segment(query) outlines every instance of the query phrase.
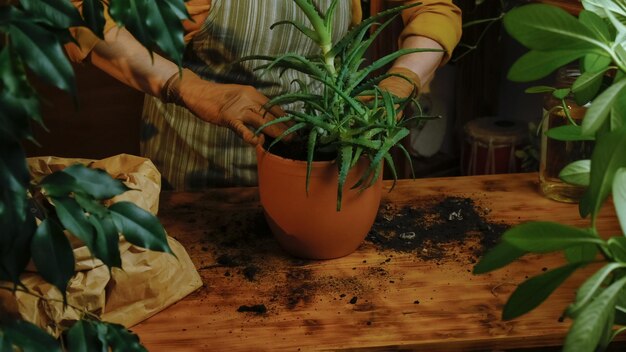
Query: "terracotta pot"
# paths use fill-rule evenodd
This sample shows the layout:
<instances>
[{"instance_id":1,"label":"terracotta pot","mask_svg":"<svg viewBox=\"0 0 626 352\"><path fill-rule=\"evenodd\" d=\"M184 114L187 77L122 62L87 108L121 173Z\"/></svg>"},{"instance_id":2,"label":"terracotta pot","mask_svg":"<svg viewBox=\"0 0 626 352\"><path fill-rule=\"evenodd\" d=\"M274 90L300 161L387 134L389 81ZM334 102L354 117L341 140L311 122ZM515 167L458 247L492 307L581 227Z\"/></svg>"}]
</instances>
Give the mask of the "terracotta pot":
<instances>
[{"instance_id":1,"label":"terracotta pot","mask_svg":"<svg viewBox=\"0 0 626 352\"><path fill-rule=\"evenodd\" d=\"M382 185L382 177L372 186L363 191L350 189L357 181L369 165L369 160L364 158L349 172L344 188L341 211L336 211L338 174L336 164L330 161L314 162L311 171L308 196L305 189L306 181L306 162L282 158L266 151L259 145L257 149L259 190L261 204L270 227L281 247L294 256L311 259L329 259L345 256L355 251L362 242L373 224L380 204Z\"/></svg>"}]
</instances>

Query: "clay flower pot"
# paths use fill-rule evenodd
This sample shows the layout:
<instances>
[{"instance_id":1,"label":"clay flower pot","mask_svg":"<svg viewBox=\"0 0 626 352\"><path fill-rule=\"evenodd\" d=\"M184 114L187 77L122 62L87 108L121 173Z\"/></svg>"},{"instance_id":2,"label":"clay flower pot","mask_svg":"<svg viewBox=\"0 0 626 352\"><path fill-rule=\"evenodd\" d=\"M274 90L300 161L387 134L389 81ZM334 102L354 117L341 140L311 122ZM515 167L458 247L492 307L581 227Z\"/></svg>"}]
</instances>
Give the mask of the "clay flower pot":
<instances>
[{"instance_id":1,"label":"clay flower pot","mask_svg":"<svg viewBox=\"0 0 626 352\"><path fill-rule=\"evenodd\" d=\"M362 242L373 224L380 204L382 185L381 176L374 185L362 191L350 189L369 166L369 160L364 158L349 172L345 185L341 210L336 211L338 175L337 167L333 161L325 161L313 162L310 178L308 196L305 189L306 181L306 161L286 159L266 151L260 144L257 148L258 176L260 199L267 221L275 237L283 249L294 256L310 259L330 259L345 256L355 251Z\"/></svg>"}]
</instances>

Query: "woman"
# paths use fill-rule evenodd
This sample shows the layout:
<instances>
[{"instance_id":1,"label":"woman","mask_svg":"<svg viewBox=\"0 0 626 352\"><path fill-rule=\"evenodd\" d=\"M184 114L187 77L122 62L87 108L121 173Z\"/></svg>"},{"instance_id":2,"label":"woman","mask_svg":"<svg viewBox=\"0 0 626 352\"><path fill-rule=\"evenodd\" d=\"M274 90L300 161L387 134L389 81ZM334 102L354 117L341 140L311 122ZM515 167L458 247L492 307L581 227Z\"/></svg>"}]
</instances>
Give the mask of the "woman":
<instances>
[{"instance_id":1,"label":"woman","mask_svg":"<svg viewBox=\"0 0 626 352\"><path fill-rule=\"evenodd\" d=\"M264 112L262 107L268 98L290 88L290 82L297 78L307 83L313 83L306 77L290 70L280 77L279 72L268 72L261 79L252 71L257 62L235 63L239 58L254 54L273 55L289 52L314 54L317 47L292 26L280 26L270 31L271 24L286 19L306 23L306 18L293 1L279 0L190 0L185 3L193 21L184 21L186 46L181 77L177 65L155 54L153 59L125 28L119 28L107 17L104 42L84 28L77 28L74 33L80 45L68 44L68 52L74 61L81 61L88 57L94 65L132 87L147 93L143 114L141 152L155 163L169 185L177 189L224 186L247 186L256 184L256 159L253 147L259 140L251 130L284 113L278 106ZM447 61L461 36L460 10L449 0L421 0L422 5L405 10L402 15L405 26L398 40L401 48L436 48L444 51L415 53L398 58L390 69L412 79L413 84L394 76L380 83L381 87L398 96L405 96L431 79L436 69ZM340 0L334 18L334 39L342 37L350 26L361 21L361 4L359 0ZM277 124L262 131L275 138L287 128L283 125ZM321 9L327 9L332 0L314 0ZM395 1L400 5L418 1ZM74 1L79 8L82 1Z\"/></svg>"}]
</instances>

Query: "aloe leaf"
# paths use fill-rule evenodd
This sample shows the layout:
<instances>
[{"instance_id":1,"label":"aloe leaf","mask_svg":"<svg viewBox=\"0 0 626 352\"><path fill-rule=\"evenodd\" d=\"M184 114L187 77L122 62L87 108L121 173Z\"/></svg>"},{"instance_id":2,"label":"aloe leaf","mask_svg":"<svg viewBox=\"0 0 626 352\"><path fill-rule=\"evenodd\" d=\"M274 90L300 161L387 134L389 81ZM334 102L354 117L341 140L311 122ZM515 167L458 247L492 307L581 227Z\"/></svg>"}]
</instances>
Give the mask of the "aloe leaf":
<instances>
[{"instance_id":1,"label":"aloe leaf","mask_svg":"<svg viewBox=\"0 0 626 352\"><path fill-rule=\"evenodd\" d=\"M507 79L517 82L528 82L540 79L548 75L557 69L567 64L584 56L587 52L583 50L557 50L543 51L531 50L516 60L509 70Z\"/></svg>"},{"instance_id":2,"label":"aloe leaf","mask_svg":"<svg viewBox=\"0 0 626 352\"><path fill-rule=\"evenodd\" d=\"M277 118L265 123L258 128L254 133L256 134L254 135L259 135L264 129L273 125L285 122L292 121L293 117L289 115L287 115Z\"/></svg>"},{"instance_id":3,"label":"aloe leaf","mask_svg":"<svg viewBox=\"0 0 626 352\"><path fill-rule=\"evenodd\" d=\"M389 153L384 154L384 159L386 162L388 167L392 174L393 178L393 182L391 187L390 188L389 192L390 192L394 189L398 179L397 171L395 167L395 164L392 157Z\"/></svg>"},{"instance_id":4,"label":"aloe leaf","mask_svg":"<svg viewBox=\"0 0 626 352\"><path fill-rule=\"evenodd\" d=\"M626 282L626 276L612 284L601 293L589 304L582 310L571 326L565 340L563 352L585 351L593 351L601 339L601 336L612 312L614 311L617 297Z\"/></svg>"},{"instance_id":5,"label":"aloe leaf","mask_svg":"<svg viewBox=\"0 0 626 352\"><path fill-rule=\"evenodd\" d=\"M358 25L352 28L338 43L334 45L329 55L335 56L341 53L354 39L361 31L363 27L367 27L381 19L387 16L392 15L399 12L412 7L421 5L421 3L415 3L406 5L394 7L390 9L382 11L376 14L365 19Z\"/></svg>"},{"instance_id":6,"label":"aloe leaf","mask_svg":"<svg viewBox=\"0 0 626 352\"><path fill-rule=\"evenodd\" d=\"M329 29L330 34L332 35L332 29L334 16L336 11L336 7L338 3L338 0L332 0L332 1L325 13L324 18L324 23L325 27Z\"/></svg>"},{"instance_id":7,"label":"aloe leaf","mask_svg":"<svg viewBox=\"0 0 626 352\"><path fill-rule=\"evenodd\" d=\"M586 244L595 244L602 245L604 242L587 230L552 222L532 222L524 223L507 230L501 239L524 251L538 253L543 253L557 251L565 249L574 246Z\"/></svg>"},{"instance_id":8,"label":"aloe leaf","mask_svg":"<svg viewBox=\"0 0 626 352\"><path fill-rule=\"evenodd\" d=\"M312 167L313 159L315 151L315 147L317 142L318 131L317 128L313 128L310 132L308 137L307 148L307 157L306 180L306 194L308 195L309 190L310 178Z\"/></svg>"},{"instance_id":9,"label":"aloe leaf","mask_svg":"<svg viewBox=\"0 0 626 352\"><path fill-rule=\"evenodd\" d=\"M337 162L338 170L339 173L338 178L338 186L337 201L336 210L340 212L342 203L344 185L351 165L353 149L352 146L342 146L339 151Z\"/></svg>"},{"instance_id":10,"label":"aloe leaf","mask_svg":"<svg viewBox=\"0 0 626 352\"><path fill-rule=\"evenodd\" d=\"M368 179L372 173L380 164L386 153L395 145L401 140L408 135L410 131L404 128L399 128L390 136L385 139L381 148L377 150L371 162L369 167L353 187L354 188L358 187L364 183Z\"/></svg>"},{"instance_id":11,"label":"aloe leaf","mask_svg":"<svg viewBox=\"0 0 626 352\"><path fill-rule=\"evenodd\" d=\"M621 96L626 95L626 79L621 79L620 81L616 82L608 88L597 97L596 97L586 113L582 123L583 133L586 134L595 134L604 123L609 116L609 114L613 105Z\"/></svg>"},{"instance_id":12,"label":"aloe leaf","mask_svg":"<svg viewBox=\"0 0 626 352\"><path fill-rule=\"evenodd\" d=\"M32 259L40 275L48 282L55 286L60 291L65 301L67 284L74 274L74 264L75 262L72 248L67 238L64 234L62 228L53 221L49 219L44 219L36 230L31 242L31 251Z\"/></svg>"},{"instance_id":13,"label":"aloe leaf","mask_svg":"<svg viewBox=\"0 0 626 352\"><path fill-rule=\"evenodd\" d=\"M604 48L604 44L596 33L580 22L572 15L557 7L541 4L532 4L525 6L517 7L506 14L503 21L504 26L510 35L526 47L533 50L549 51L560 50L587 50L595 48Z\"/></svg>"},{"instance_id":14,"label":"aloe leaf","mask_svg":"<svg viewBox=\"0 0 626 352\"><path fill-rule=\"evenodd\" d=\"M313 115L309 115L301 112L290 110L286 110L287 113L294 116L297 121L304 121L316 127L318 127L326 131L330 132L334 130L334 127L330 124L323 121Z\"/></svg>"},{"instance_id":15,"label":"aloe leaf","mask_svg":"<svg viewBox=\"0 0 626 352\"><path fill-rule=\"evenodd\" d=\"M360 70L356 73L355 77L352 81L351 85L347 89L347 91L350 91L360 84L365 79L373 72L381 68L390 63L399 57L405 55L413 53L422 52L440 52L444 51L440 49L422 48L418 48L416 49L402 49L398 50L379 59L375 61L370 65Z\"/></svg>"},{"instance_id":16,"label":"aloe leaf","mask_svg":"<svg viewBox=\"0 0 626 352\"><path fill-rule=\"evenodd\" d=\"M276 138L272 142L267 149L271 149L275 144L279 142L285 137L290 134L298 131L304 128L309 126L308 124L304 122L300 122L300 123L295 124L284 131L281 135Z\"/></svg>"},{"instance_id":17,"label":"aloe leaf","mask_svg":"<svg viewBox=\"0 0 626 352\"><path fill-rule=\"evenodd\" d=\"M626 166L626 153L621 152L626 149L626 128L607 133L597 141L591 158L592 162L591 165L590 184L581 201L579 206L580 214L584 217L592 213L592 221L593 223L602 204L611 191L612 186L615 174L618 169Z\"/></svg>"},{"instance_id":18,"label":"aloe leaf","mask_svg":"<svg viewBox=\"0 0 626 352\"><path fill-rule=\"evenodd\" d=\"M386 121L387 125L393 126L396 118L396 111L394 107L394 104L392 94L387 91L382 91L381 93L385 109Z\"/></svg>"},{"instance_id":19,"label":"aloe leaf","mask_svg":"<svg viewBox=\"0 0 626 352\"><path fill-rule=\"evenodd\" d=\"M567 183L582 186L589 186L591 164L591 160L586 159L573 162L567 165L561 170L559 174L559 178Z\"/></svg>"},{"instance_id":20,"label":"aloe leaf","mask_svg":"<svg viewBox=\"0 0 626 352\"><path fill-rule=\"evenodd\" d=\"M319 37L317 33L313 30L306 27L298 23L288 20L282 20L284 21L279 21L271 25L270 28L272 30L278 26L285 25L291 25L295 27L296 29L315 42L319 42Z\"/></svg>"},{"instance_id":21,"label":"aloe leaf","mask_svg":"<svg viewBox=\"0 0 626 352\"><path fill-rule=\"evenodd\" d=\"M575 318L586 305L591 301L594 296L596 296L601 287L614 270L626 267L626 264L622 263L609 263L597 271L582 284L578 289L574 303L567 308L567 315Z\"/></svg>"},{"instance_id":22,"label":"aloe leaf","mask_svg":"<svg viewBox=\"0 0 626 352\"><path fill-rule=\"evenodd\" d=\"M355 146L365 147L366 149L375 150L379 149L382 145L382 141L376 140L369 140L365 138L350 138L346 139L343 139L342 142L348 144Z\"/></svg>"},{"instance_id":23,"label":"aloe leaf","mask_svg":"<svg viewBox=\"0 0 626 352\"><path fill-rule=\"evenodd\" d=\"M587 263L572 263L546 272L542 274L529 279L519 285L517 289L512 293L504 307L502 315L504 320L508 320L516 318L532 310L538 306L549 297L552 292L557 288L574 272Z\"/></svg>"},{"instance_id":24,"label":"aloe leaf","mask_svg":"<svg viewBox=\"0 0 626 352\"><path fill-rule=\"evenodd\" d=\"M404 146L401 143L397 145L397 148L401 150L401 151L405 157L409 165L408 165L411 172L411 175L414 180L416 177L413 166L412 162L412 158L410 154Z\"/></svg>"},{"instance_id":25,"label":"aloe leaf","mask_svg":"<svg viewBox=\"0 0 626 352\"><path fill-rule=\"evenodd\" d=\"M332 38L331 39L330 31L325 25L324 20L318 9L314 5L311 1L305 0L293 0L297 5L304 13L309 20L317 34L317 39L316 41L320 47L330 47Z\"/></svg>"}]
</instances>

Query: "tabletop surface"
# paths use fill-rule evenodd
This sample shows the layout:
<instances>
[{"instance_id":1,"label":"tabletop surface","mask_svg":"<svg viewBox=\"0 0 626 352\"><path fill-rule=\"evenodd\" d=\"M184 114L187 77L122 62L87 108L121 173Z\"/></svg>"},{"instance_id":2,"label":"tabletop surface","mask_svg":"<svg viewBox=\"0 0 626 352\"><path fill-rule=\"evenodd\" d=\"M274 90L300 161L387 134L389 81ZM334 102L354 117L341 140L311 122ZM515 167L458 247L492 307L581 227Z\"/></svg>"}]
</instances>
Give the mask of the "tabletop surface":
<instances>
[{"instance_id":1,"label":"tabletop surface","mask_svg":"<svg viewBox=\"0 0 626 352\"><path fill-rule=\"evenodd\" d=\"M500 313L508 296L524 279L564 264L561 254L529 255L507 267L489 274L475 276L470 272L484 250L493 246L506 228L528 220L547 220L581 226L588 225L588 220L578 218L577 205L554 202L543 197L538 189L537 174L522 174L403 180L389 193L385 192L377 220L367 239L355 253L339 259L324 261L299 260L284 253L271 236L261 212L256 188L217 189L204 192L166 192L162 193L159 217L169 234L184 245L201 275L204 285L188 297L132 328L150 351L349 350L361 349L376 350L410 349L428 351L462 351L554 346L562 343L570 322L559 318L574 296L575 289L595 268L581 270L571 277L545 302L534 311L515 320L503 321ZM598 216L599 233L614 233L620 229L611 206Z\"/></svg>"}]
</instances>

